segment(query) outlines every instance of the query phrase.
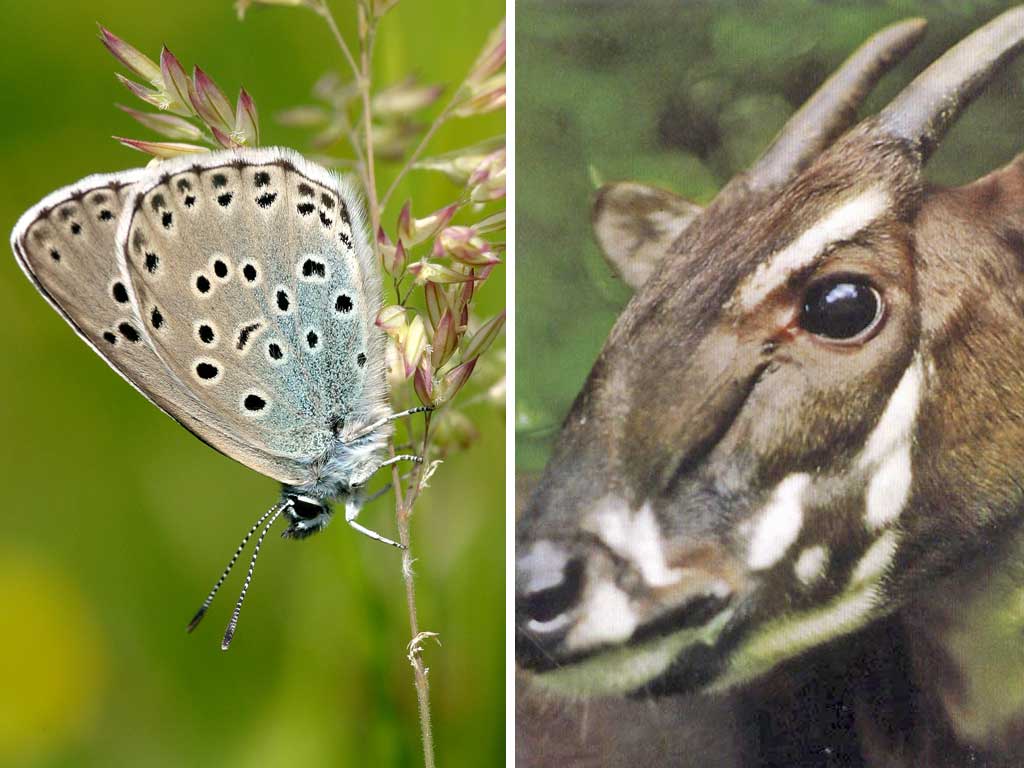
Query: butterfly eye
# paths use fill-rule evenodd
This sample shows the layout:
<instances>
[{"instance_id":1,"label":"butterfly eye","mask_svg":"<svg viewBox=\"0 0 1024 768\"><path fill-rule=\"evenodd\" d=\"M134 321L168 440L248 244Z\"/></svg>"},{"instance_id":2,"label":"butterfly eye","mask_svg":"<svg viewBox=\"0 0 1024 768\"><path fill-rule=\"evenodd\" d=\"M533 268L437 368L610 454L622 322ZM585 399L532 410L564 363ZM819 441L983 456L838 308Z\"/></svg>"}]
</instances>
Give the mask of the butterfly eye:
<instances>
[{"instance_id":1,"label":"butterfly eye","mask_svg":"<svg viewBox=\"0 0 1024 768\"><path fill-rule=\"evenodd\" d=\"M878 291L863 278L846 276L825 279L811 285L804 296L799 325L805 330L815 335L832 341L849 342L866 340L871 332L877 329L884 313L882 299Z\"/></svg>"},{"instance_id":2,"label":"butterfly eye","mask_svg":"<svg viewBox=\"0 0 1024 768\"><path fill-rule=\"evenodd\" d=\"M323 506L319 505L298 497L293 497L292 510L297 517L304 520L313 520L325 511Z\"/></svg>"}]
</instances>

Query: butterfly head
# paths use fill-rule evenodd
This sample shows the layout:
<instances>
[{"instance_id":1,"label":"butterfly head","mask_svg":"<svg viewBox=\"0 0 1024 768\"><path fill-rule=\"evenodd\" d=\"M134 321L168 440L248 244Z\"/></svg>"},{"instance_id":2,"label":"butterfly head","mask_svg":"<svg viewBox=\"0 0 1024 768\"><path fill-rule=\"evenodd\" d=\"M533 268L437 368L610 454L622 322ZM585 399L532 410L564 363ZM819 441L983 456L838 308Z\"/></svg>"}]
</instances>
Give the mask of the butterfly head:
<instances>
[{"instance_id":1,"label":"butterfly head","mask_svg":"<svg viewBox=\"0 0 1024 768\"><path fill-rule=\"evenodd\" d=\"M288 526L282 534L283 537L300 539L321 531L329 522L333 514L333 510L321 500L311 496L286 493L283 500L287 505L284 509L284 513L288 521Z\"/></svg>"}]
</instances>

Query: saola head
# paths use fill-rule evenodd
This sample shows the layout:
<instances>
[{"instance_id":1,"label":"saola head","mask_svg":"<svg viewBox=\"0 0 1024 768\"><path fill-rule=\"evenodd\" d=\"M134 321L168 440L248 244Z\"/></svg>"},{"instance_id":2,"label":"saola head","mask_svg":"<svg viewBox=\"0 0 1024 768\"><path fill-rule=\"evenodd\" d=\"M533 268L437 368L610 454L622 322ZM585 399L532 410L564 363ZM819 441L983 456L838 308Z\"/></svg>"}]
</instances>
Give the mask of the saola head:
<instances>
[{"instance_id":1,"label":"saola head","mask_svg":"<svg viewBox=\"0 0 1024 768\"><path fill-rule=\"evenodd\" d=\"M1019 478L1024 472L1024 409L1006 408L1006 392L1023 392L1024 165L1019 161L964 188L943 190L925 185L921 169L955 118L1024 44L1024 8L1005 13L948 51L880 113L851 128L854 113L880 76L919 40L925 23L915 20L892 26L868 41L798 112L754 168L731 181L705 211L657 189L626 183L603 188L594 210L600 245L637 293L616 324L566 421L544 476L517 529L517 658L543 685L573 694L717 688L752 679L783 661L894 611L917 589L969 554L995 526L1007 524L1022 503Z\"/></svg>"}]
</instances>

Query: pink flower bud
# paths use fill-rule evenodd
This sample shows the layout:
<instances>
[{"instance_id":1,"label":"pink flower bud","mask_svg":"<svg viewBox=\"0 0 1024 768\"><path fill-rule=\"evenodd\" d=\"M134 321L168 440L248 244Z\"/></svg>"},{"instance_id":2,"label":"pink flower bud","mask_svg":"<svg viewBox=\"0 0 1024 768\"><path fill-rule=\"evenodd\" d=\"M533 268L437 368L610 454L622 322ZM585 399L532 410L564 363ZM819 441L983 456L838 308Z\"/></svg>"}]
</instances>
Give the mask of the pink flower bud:
<instances>
[{"instance_id":1,"label":"pink flower bud","mask_svg":"<svg viewBox=\"0 0 1024 768\"><path fill-rule=\"evenodd\" d=\"M405 336L407 331L406 314L406 309L398 305L389 305L381 309L378 313L375 323L378 327L391 337L397 340Z\"/></svg>"},{"instance_id":2,"label":"pink flower bud","mask_svg":"<svg viewBox=\"0 0 1024 768\"><path fill-rule=\"evenodd\" d=\"M161 70L156 63L135 48L100 25L100 39L113 56L132 72L157 88L162 86Z\"/></svg>"},{"instance_id":3,"label":"pink flower bud","mask_svg":"<svg viewBox=\"0 0 1024 768\"><path fill-rule=\"evenodd\" d=\"M435 398L438 403L450 401L470 378L476 366L478 358L473 359L461 364L445 375L436 388Z\"/></svg>"},{"instance_id":4,"label":"pink flower bud","mask_svg":"<svg viewBox=\"0 0 1024 768\"><path fill-rule=\"evenodd\" d=\"M418 315L412 319L401 345L401 349L406 377L411 376L423 357L427 344L427 333L422 317Z\"/></svg>"},{"instance_id":5,"label":"pink flower bud","mask_svg":"<svg viewBox=\"0 0 1024 768\"><path fill-rule=\"evenodd\" d=\"M197 113L210 128L216 127L226 134L231 132L232 124L232 107L218 86L198 65L193 71L193 86L190 93L191 102Z\"/></svg>"},{"instance_id":6,"label":"pink flower bud","mask_svg":"<svg viewBox=\"0 0 1024 768\"><path fill-rule=\"evenodd\" d=\"M459 117L468 117L480 115L499 109L504 109L506 102L506 94L505 75L501 74L484 83L480 84L479 89L476 93L457 107L452 113Z\"/></svg>"},{"instance_id":7,"label":"pink flower bud","mask_svg":"<svg viewBox=\"0 0 1024 768\"><path fill-rule=\"evenodd\" d=\"M425 405L434 405L433 388L433 377L422 368L417 368L413 380L413 387L416 394L421 403Z\"/></svg>"},{"instance_id":8,"label":"pink flower bud","mask_svg":"<svg viewBox=\"0 0 1024 768\"><path fill-rule=\"evenodd\" d=\"M494 254L491 244L481 238L473 227L461 226L455 226L444 229L435 240L433 254L436 259L446 255L459 262L472 266L484 266L499 263L500 259Z\"/></svg>"},{"instance_id":9,"label":"pink flower bud","mask_svg":"<svg viewBox=\"0 0 1024 768\"><path fill-rule=\"evenodd\" d=\"M472 337L468 339L462 353L463 359L476 359L488 349L504 327L506 314L504 309L500 313L480 327Z\"/></svg>"},{"instance_id":10,"label":"pink flower bud","mask_svg":"<svg viewBox=\"0 0 1024 768\"><path fill-rule=\"evenodd\" d=\"M153 142L137 140L114 136L113 138L124 145L159 158L164 159L192 153L201 153L209 151L206 147L183 143L159 142Z\"/></svg>"},{"instance_id":11,"label":"pink flower bud","mask_svg":"<svg viewBox=\"0 0 1024 768\"><path fill-rule=\"evenodd\" d=\"M194 114L191 108L189 79L180 62L168 48L164 47L161 52L160 59L160 67L164 91L176 110L187 115Z\"/></svg>"},{"instance_id":12,"label":"pink flower bud","mask_svg":"<svg viewBox=\"0 0 1024 768\"><path fill-rule=\"evenodd\" d=\"M403 243L400 239L396 245L382 245L379 247L384 268L393 277L399 277L404 271L408 261L408 255Z\"/></svg>"},{"instance_id":13,"label":"pink flower bud","mask_svg":"<svg viewBox=\"0 0 1024 768\"><path fill-rule=\"evenodd\" d=\"M259 145L259 126L257 110L254 101L245 89L241 87L236 106L234 128L232 135L240 144L251 146Z\"/></svg>"},{"instance_id":14,"label":"pink flower bud","mask_svg":"<svg viewBox=\"0 0 1024 768\"><path fill-rule=\"evenodd\" d=\"M439 368L450 359L457 348L459 337L458 329L453 318L450 310L445 310L434 332L432 347L431 361L434 368Z\"/></svg>"},{"instance_id":15,"label":"pink flower bud","mask_svg":"<svg viewBox=\"0 0 1024 768\"><path fill-rule=\"evenodd\" d=\"M506 58L506 23L503 19L498 27L489 35L480 54L474 63L467 78L467 82L471 84L481 83L504 66Z\"/></svg>"},{"instance_id":16,"label":"pink flower bud","mask_svg":"<svg viewBox=\"0 0 1024 768\"><path fill-rule=\"evenodd\" d=\"M128 114L141 124L150 129L167 137L175 139L201 140L203 135L200 129L183 118L171 114L141 112L121 104L115 104L118 108Z\"/></svg>"},{"instance_id":17,"label":"pink flower bud","mask_svg":"<svg viewBox=\"0 0 1024 768\"><path fill-rule=\"evenodd\" d=\"M425 108L435 103L445 89L441 85L428 86L416 84L414 77L410 77L379 92L374 96L372 104L374 117L385 118L392 116L404 116Z\"/></svg>"},{"instance_id":18,"label":"pink flower bud","mask_svg":"<svg viewBox=\"0 0 1024 768\"><path fill-rule=\"evenodd\" d=\"M437 328L441 320L442 315L448 310L448 304L443 290L437 283L427 282L424 288L426 312L428 320L432 328Z\"/></svg>"},{"instance_id":19,"label":"pink flower bud","mask_svg":"<svg viewBox=\"0 0 1024 768\"><path fill-rule=\"evenodd\" d=\"M474 274L464 272L442 265L430 262L421 261L409 265L408 270L414 275L417 284L423 285L429 282L447 284L465 282L477 279Z\"/></svg>"}]
</instances>

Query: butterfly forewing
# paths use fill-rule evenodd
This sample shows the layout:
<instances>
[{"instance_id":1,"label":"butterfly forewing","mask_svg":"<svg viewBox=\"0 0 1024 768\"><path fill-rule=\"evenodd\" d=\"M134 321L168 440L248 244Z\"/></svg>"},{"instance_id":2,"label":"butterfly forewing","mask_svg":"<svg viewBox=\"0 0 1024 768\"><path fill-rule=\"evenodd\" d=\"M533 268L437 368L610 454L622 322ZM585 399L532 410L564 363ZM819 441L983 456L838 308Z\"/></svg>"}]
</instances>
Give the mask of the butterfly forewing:
<instances>
[{"instance_id":1,"label":"butterfly forewing","mask_svg":"<svg viewBox=\"0 0 1024 768\"><path fill-rule=\"evenodd\" d=\"M85 341L140 392L214 447L228 453L241 447L228 436L211 428L212 416L167 369L147 341L141 320L130 301L129 290L116 258L115 235L124 205L147 174L142 170L90 177L50 195L23 215L12 233L12 247L20 264L37 288Z\"/></svg>"},{"instance_id":2,"label":"butterfly forewing","mask_svg":"<svg viewBox=\"0 0 1024 768\"><path fill-rule=\"evenodd\" d=\"M272 477L283 468L295 475L327 454L342 424L365 423L387 412L382 372L383 336L372 324L380 303L379 274L364 235L355 197L333 175L286 150L249 150L212 154L203 160L164 164L158 177L139 185L119 230L119 248L131 301L145 322L144 333L165 365L214 416L218 430L240 437L252 453L237 458Z\"/></svg>"}]
</instances>

